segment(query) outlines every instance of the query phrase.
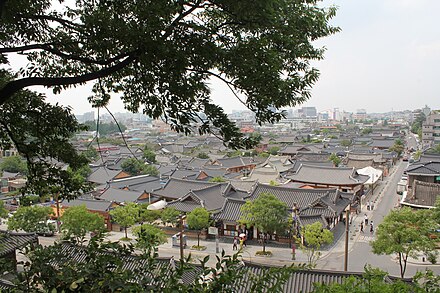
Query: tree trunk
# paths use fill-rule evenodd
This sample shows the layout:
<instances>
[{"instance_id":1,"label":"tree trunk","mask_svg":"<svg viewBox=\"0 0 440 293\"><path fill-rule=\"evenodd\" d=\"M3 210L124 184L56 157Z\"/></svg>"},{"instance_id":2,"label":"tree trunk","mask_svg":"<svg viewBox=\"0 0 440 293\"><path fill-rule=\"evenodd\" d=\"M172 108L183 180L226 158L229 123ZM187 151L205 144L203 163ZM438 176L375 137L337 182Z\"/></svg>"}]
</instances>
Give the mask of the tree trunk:
<instances>
[{"instance_id":1,"label":"tree trunk","mask_svg":"<svg viewBox=\"0 0 440 293\"><path fill-rule=\"evenodd\" d=\"M197 236L198 234L198 242L197 246L200 247L199 241L200 239L200 233L202 232L198 232Z\"/></svg>"},{"instance_id":2,"label":"tree trunk","mask_svg":"<svg viewBox=\"0 0 440 293\"><path fill-rule=\"evenodd\" d=\"M125 233L125 238L128 238L127 231L127 227L124 227Z\"/></svg>"},{"instance_id":3,"label":"tree trunk","mask_svg":"<svg viewBox=\"0 0 440 293\"><path fill-rule=\"evenodd\" d=\"M400 271L401 277L402 279L404 275L404 271L402 263L402 253L398 253L399 257L399 261Z\"/></svg>"},{"instance_id":4,"label":"tree trunk","mask_svg":"<svg viewBox=\"0 0 440 293\"><path fill-rule=\"evenodd\" d=\"M262 240L263 246L263 253L265 253L265 242L266 236L264 232L263 235L263 242Z\"/></svg>"}]
</instances>

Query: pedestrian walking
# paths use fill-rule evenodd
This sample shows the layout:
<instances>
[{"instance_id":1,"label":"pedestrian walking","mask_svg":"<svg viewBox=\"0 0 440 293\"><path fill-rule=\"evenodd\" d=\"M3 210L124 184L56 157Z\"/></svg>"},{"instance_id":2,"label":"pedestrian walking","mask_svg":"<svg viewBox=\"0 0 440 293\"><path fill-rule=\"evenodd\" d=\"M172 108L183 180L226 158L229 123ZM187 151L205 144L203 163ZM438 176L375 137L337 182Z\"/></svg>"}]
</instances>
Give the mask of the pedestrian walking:
<instances>
[{"instance_id":1,"label":"pedestrian walking","mask_svg":"<svg viewBox=\"0 0 440 293\"><path fill-rule=\"evenodd\" d=\"M368 224L368 218L366 214L365 213L364 219L366 227Z\"/></svg>"},{"instance_id":2,"label":"pedestrian walking","mask_svg":"<svg viewBox=\"0 0 440 293\"><path fill-rule=\"evenodd\" d=\"M238 250L237 244L238 246L238 241L237 237L234 237L233 242L233 250Z\"/></svg>"},{"instance_id":3,"label":"pedestrian walking","mask_svg":"<svg viewBox=\"0 0 440 293\"><path fill-rule=\"evenodd\" d=\"M371 210L375 209L374 208L374 202L371 202L370 209Z\"/></svg>"},{"instance_id":4,"label":"pedestrian walking","mask_svg":"<svg viewBox=\"0 0 440 293\"><path fill-rule=\"evenodd\" d=\"M243 244L244 242L243 238L240 238L240 250L244 249L243 248Z\"/></svg>"},{"instance_id":5,"label":"pedestrian walking","mask_svg":"<svg viewBox=\"0 0 440 293\"><path fill-rule=\"evenodd\" d=\"M371 222L370 225L370 233L373 234L374 232L373 222Z\"/></svg>"},{"instance_id":6,"label":"pedestrian walking","mask_svg":"<svg viewBox=\"0 0 440 293\"><path fill-rule=\"evenodd\" d=\"M367 210L370 210L370 201L367 201Z\"/></svg>"},{"instance_id":7,"label":"pedestrian walking","mask_svg":"<svg viewBox=\"0 0 440 293\"><path fill-rule=\"evenodd\" d=\"M362 232L363 234L364 230L363 232L364 227L363 222L361 222L360 227L360 232Z\"/></svg>"},{"instance_id":8,"label":"pedestrian walking","mask_svg":"<svg viewBox=\"0 0 440 293\"><path fill-rule=\"evenodd\" d=\"M246 248L247 246L246 242L247 238L247 237L243 237L243 244Z\"/></svg>"},{"instance_id":9,"label":"pedestrian walking","mask_svg":"<svg viewBox=\"0 0 440 293\"><path fill-rule=\"evenodd\" d=\"M175 259L174 261L174 256L171 256L170 261L170 265L172 271L173 269L173 272L176 268Z\"/></svg>"}]
</instances>

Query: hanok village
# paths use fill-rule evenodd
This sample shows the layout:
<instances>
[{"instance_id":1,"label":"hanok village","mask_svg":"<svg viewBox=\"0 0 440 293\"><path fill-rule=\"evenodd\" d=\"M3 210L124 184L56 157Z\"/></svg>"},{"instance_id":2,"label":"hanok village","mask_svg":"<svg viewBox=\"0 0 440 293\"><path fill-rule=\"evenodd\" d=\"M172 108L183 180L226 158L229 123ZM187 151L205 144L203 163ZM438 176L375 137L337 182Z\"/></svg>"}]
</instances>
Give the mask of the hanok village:
<instances>
[{"instance_id":1,"label":"hanok village","mask_svg":"<svg viewBox=\"0 0 440 293\"><path fill-rule=\"evenodd\" d=\"M355 130L335 133L339 137L318 143L302 143L310 131L305 130L294 135L277 138L264 138L256 150L261 153L276 149L276 153L266 156L250 155L244 151L237 152L231 157L221 140L211 137L189 137L163 136L156 138L143 138L155 148L156 162L152 163L142 157L143 148L106 144L101 144L96 149L99 155L97 160L90 165L92 171L87 180L95 185L93 191L82 195L75 200L55 202L53 198L44 204L53 207L55 216L74 206L85 205L89 211L104 216L107 231L121 231L122 227L111 219L110 211L127 203L148 204L150 209L160 209L172 207L184 215L199 207L205 208L209 212L218 237L223 241L232 243L234 237L244 234L249 242L260 243L263 236L268 242L289 247L293 231L287 231L264 235L255 227L240 224L241 208L247 201L253 201L264 193L269 193L287 205L289 217L293 218L299 236L303 226L319 222L325 228L336 234L343 234L346 216L359 213L368 196L380 192L374 189L388 174L399 158L397 153L390 150L396 140L404 140L404 133L400 131L398 126L374 129L368 136L360 136ZM440 156L421 155L420 160L410 165L406 171L408 178L401 204L417 208L432 207L440 190ZM122 168L123 162L133 157L158 169L158 176L145 175L132 176ZM14 259L15 250L39 240L35 237L8 232L11 239L2 255ZM2 179L2 192L18 189L25 183L25 176L4 172ZM171 237L182 231L180 225L170 226L162 223L160 227ZM185 237L197 238L197 231L190 231L182 219ZM13 211L16 207L16 198L10 198L5 201L8 208ZM205 229L201 233L202 240L215 238ZM319 282L326 273L317 272L315 278ZM197 153L204 150L208 156L202 159ZM82 144L77 150L86 151ZM342 141L350 141L345 146ZM337 157L337 162L330 158ZM334 280L342 280L340 276Z\"/></svg>"}]
</instances>

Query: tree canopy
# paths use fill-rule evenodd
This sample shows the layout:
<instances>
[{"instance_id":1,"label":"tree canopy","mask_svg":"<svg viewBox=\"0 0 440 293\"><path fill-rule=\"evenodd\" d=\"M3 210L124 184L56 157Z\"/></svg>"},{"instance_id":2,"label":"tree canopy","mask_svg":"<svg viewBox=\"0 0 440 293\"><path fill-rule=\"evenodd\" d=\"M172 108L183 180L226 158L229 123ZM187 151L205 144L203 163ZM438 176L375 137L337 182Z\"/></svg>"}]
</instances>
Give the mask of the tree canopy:
<instances>
[{"instance_id":1,"label":"tree canopy","mask_svg":"<svg viewBox=\"0 0 440 293\"><path fill-rule=\"evenodd\" d=\"M66 163L74 171L86 164L88 159L77 154L76 150L69 141L72 135L83 129L78 123L70 108L63 107L47 103L44 96L28 90L23 90L15 93L13 97L5 100L0 105L0 149L8 149L14 146L27 163L27 176L26 191L40 195L58 193L64 198L71 198L77 196L82 187L78 181L72 178L71 174L64 168ZM13 80L13 76L4 70L0 68L0 89ZM4 25L2 21L2 30Z\"/></svg>"},{"instance_id":2,"label":"tree canopy","mask_svg":"<svg viewBox=\"0 0 440 293\"><path fill-rule=\"evenodd\" d=\"M159 173L157 169L152 165L145 164L145 163L135 158L129 158L124 161L121 165L122 169L130 174L134 176L144 174L148 174L154 176L158 175Z\"/></svg>"},{"instance_id":3,"label":"tree canopy","mask_svg":"<svg viewBox=\"0 0 440 293\"><path fill-rule=\"evenodd\" d=\"M112 218L112 220L124 228L125 234L125 238L128 239L127 230L127 228L135 224L137 221L139 217L139 207L134 203L128 203L124 206L120 206L115 208L114 210L110 211L110 214Z\"/></svg>"},{"instance_id":4,"label":"tree canopy","mask_svg":"<svg viewBox=\"0 0 440 293\"><path fill-rule=\"evenodd\" d=\"M88 211L85 205L70 207L62 214L61 219L62 223L61 229L65 238L73 238L76 243L82 244L86 234L89 232L96 232L100 233L104 232L105 228L104 223L104 219L100 214L94 213Z\"/></svg>"},{"instance_id":5,"label":"tree canopy","mask_svg":"<svg viewBox=\"0 0 440 293\"><path fill-rule=\"evenodd\" d=\"M255 112L257 122L273 122L283 117L284 113L272 110L300 104L310 97L310 90L320 76L318 70L310 65L310 61L323 59L324 48L316 47L314 41L337 32L338 28L329 25L329 21L335 15L336 7L324 8L318 5L319 0L253 0L233 1L229 0L185 1L98 1L80 0L60 5L48 0L17 0L1 2L0 62L7 66L12 55L18 52L28 58L26 66L20 69L8 66L14 78L0 85L0 105L11 99L18 91L30 86L43 86L51 88L57 93L66 88L91 81L93 85L93 93L88 100L95 106L106 106L113 93L120 93L127 110L135 112L139 110L153 118L162 117L177 132L191 133L191 122L198 122L198 132L220 134L230 146L247 146L251 143L227 117L223 109L212 101L208 84L210 78L216 78L224 82L247 108ZM203 112L207 118L199 119L198 112Z\"/></svg>"},{"instance_id":6,"label":"tree canopy","mask_svg":"<svg viewBox=\"0 0 440 293\"><path fill-rule=\"evenodd\" d=\"M201 230L203 229L207 229L209 226L211 221L209 212L204 208L203 207L199 207L197 208L196 208L187 215L187 219L186 220L188 225L190 229L193 229L198 231L197 236L198 234L198 242L197 246L200 246L200 238Z\"/></svg>"},{"instance_id":7,"label":"tree canopy","mask_svg":"<svg viewBox=\"0 0 440 293\"><path fill-rule=\"evenodd\" d=\"M401 209L392 211L386 216L381 224L377 227L376 234L376 240L371 242L372 247L374 254L387 254L385 255L397 254L399 262L401 276L403 279L406 269L407 262L409 257L416 257L421 253L428 253L434 250L434 242L429 236L435 226L432 219L430 212L425 210L419 210L415 211L408 207L404 207Z\"/></svg>"},{"instance_id":8,"label":"tree canopy","mask_svg":"<svg viewBox=\"0 0 440 293\"><path fill-rule=\"evenodd\" d=\"M329 244L333 242L334 237L333 233L326 229L321 226L323 225L319 222L315 222L315 223L305 226L303 230L303 234L305 243L306 244L301 246L301 249L304 250L308 257L308 261L310 265L315 265L320 255L319 249L325 244Z\"/></svg>"},{"instance_id":9,"label":"tree canopy","mask_svg":"<svg viewBox=\"0 0 440 293\"><path fill-rule=\"evenodd\" d=\"M268 193L261 193L258 198L253 201L247 201L241 208L242 215L239 221L249 227L254 226L262 233L284 232L288 224L288 209L287 205L272 194ZM263 241L263 252L265 252L265 241Z\"/></svg>"},{"instance_id":10,"label":"tree canopy","mask_svg":"<svg viewBox=\"0 0 440 293\"><path fill-rule=\"evenodd\" d=\"M156 251L158 246L161 244L167 243L167 237L165 233L161 229L150 224L143 224L133 228L133 233L136 237L136 241L137 241L136 245L137 247L152 256Z\"/></svg>"},{"instance_id":11,"label":"tree canopy","mask_svg":"<svg viewBox=\"0 0 440 293\"><path fill-rule=\"evenodd\" d=\"M20 156L12 156L4 158L0 164L0 170L5 171L13 173L19 173L26 174L27 172L27 168L26 161L22 160Z\"/></svg>"},{"instance_id":12,"label":"tree canopy","mask_svg":"<svg viewBox=\"0 0 440 293\"><path fill-rule=\"evenodd\" d=\"M23 206L19 207L12 217L9 218L8 223L8 230L22 230L26 232L44 232L48 228L53 231L55 227L49 226L46 223L52 213L53 215L53 211L51 207L46 207L36 205L32 206Z\"/></svg>"},{"instance_id":13,"label":"tree canopy","mask_svg":"<svg viewBox=\"0 0 440 293\"><path fill-rule=\"evenodd\" d=\"M100 121L99 124L99 132L100 136L103 136L115 133L119 133L124 131L128 128L126 126L119 122L117 124L112 121L108 123ZM85 124L84 125L88 127L88 130L94 131L98 131L98 126L96 121L87 121L83 123Z\"/></svg>"}]
</instances>

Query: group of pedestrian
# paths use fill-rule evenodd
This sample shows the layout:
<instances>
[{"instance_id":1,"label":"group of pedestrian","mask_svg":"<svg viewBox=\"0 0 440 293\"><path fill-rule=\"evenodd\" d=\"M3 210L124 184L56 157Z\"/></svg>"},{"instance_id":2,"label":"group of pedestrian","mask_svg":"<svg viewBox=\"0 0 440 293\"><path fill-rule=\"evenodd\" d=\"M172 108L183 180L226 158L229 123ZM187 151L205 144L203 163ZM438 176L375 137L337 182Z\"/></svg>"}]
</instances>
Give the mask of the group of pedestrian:
<instances>
[{"instance_id":1,"label":"group of pedestrian","mask_svg":"<svg viewBox=\"0 0 440 293\"><path fill-rule=\"evenodd\" d=\"M374 208L374 202L367 201L367 210L373 210Z\"/></svg>"},{"instance_id":2,"label":"group of pedestrian","mask_svg":"<svg viewBox=\"0 0 440 293\"><path fill-rule=\"evenodd\" d=\"M364 233L364 224L365 222L365 227L368 227L368 223L370 226L370 233L373 234L374 232L374 228L373 221L369 221L369 220L366 214L365 213L364 220L365 221L361 222L360 227L360 232Z\"/></svg>"},{"instance_id":3,"label":"group of pedestrian","mask_svg":"<svg viewBox=\"0 0 440 293\"><path fill-rule=\"evenodd\" d=\"M241 237L237 237L235 236L233 240L233 250L238 250L238 245L240 245L240 251L243 247L243 246L247 247L246 242L246 238L245 236Z\"/></svg>"}]
</instances>

